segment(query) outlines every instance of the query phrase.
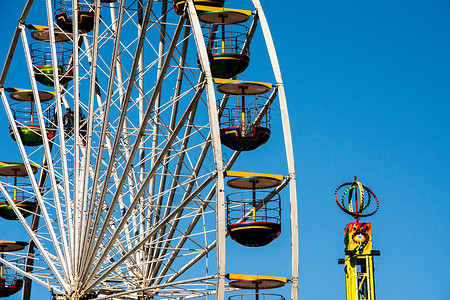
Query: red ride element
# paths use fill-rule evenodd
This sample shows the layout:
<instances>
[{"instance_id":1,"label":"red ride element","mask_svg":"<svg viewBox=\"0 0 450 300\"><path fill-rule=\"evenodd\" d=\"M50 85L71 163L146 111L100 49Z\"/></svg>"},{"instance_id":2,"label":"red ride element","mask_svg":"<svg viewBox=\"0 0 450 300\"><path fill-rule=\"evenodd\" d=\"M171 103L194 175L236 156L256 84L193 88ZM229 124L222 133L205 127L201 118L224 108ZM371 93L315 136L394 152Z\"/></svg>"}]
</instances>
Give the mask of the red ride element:
<instances>
[{"instance_id":1,"label":"red ride element","mask_svg":"<svg viewBox=\"0 0 450 300\"><path fill-rule=\"evenodd\" d=\"M335 199L338 206L346 213L353 217L357 220L362 217L367 217L372 215L376 213L379 207L379 202L374 192L367 187L361 184L355 180L354 182L349 182L339 185L335 191ZM350 191L349 196L349 202L353 201L352 197L352 193L353 189L358 189L358 184L360 184L363 188L369 195L369 199L366 205L361 205L357 210L357 199L356 195L354 198L356 211L351 211L344 206L344 198L346 193ZM376 208L370 213L362 214L368 208L372 196L376 202ZM341 188L346 186L350 186L349 187L342 197L342 205L338 198L338 192Z\"/></svg>"}]
</instances>

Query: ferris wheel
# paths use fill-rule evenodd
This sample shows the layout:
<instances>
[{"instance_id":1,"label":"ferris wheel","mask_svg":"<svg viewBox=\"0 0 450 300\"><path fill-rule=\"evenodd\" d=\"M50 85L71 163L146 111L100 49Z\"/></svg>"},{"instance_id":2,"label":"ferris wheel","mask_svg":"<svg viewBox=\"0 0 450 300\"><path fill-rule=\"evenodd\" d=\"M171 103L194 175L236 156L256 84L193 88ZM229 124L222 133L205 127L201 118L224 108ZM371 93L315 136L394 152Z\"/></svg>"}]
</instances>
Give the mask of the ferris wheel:
<instances>
[{"instance_id":1,"label":"ferris wheel","mask_svg":"<svg viewBox=\"0 0 450 300\"><path fill-rule=\"evenodd\" d=\"M13 162L0 158L0 216L15 226L22 226L25 235L7 242L0 236L0 297L6 297L22 291L22 299L29 300L32 287L38 284L49 289L56 299L181 299L214 297L222 300L229 291L233 297L260 297L260 290L291 285L291 299L298 299L298 246L297 201L293 153L289 121L283 84L273 42L263 10L258 0L247 1L245 8L226 8L223 0L71 0L28 1L17 26L0 80L0 93L10 127L11 145L16 144L22 160ZM256 248L277 242L281 231L281 205L290 208L289 220L283 219L283 235L289 235L287 247L291 247L290 268L284 274L242 275L248 270L228 270L225 259L227 243ZM262 149L274 134L284 136L284 143L274 157L287 166L283 174L274 174L263 165L244 171L239 163L258 148ZM250 48L256 36L261 42L252 52L265 51L269 59L256 63L268 65L273 72L254 79L245 76L245 70L252 64ZM29 81L8 75L13 57L23 61ZM27 17L37 8L45 7L46 15L39 24L29 22ZM279 132L273 132L270 111L275 106L280 114ZM239 294L242 289L254 289L254 294ZM280 199L281 190L286 190L289 199ZM285 299L281 295L267 294L267 298Z\"/></svg>"}]
</instances>

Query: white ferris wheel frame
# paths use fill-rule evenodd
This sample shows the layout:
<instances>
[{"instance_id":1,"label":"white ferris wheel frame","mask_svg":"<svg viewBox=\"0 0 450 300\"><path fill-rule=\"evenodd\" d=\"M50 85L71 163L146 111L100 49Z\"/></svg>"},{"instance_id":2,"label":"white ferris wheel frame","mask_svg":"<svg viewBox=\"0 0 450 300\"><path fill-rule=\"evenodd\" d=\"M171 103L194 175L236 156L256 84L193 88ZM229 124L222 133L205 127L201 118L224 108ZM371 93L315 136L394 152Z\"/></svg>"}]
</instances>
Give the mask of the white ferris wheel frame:
<instances>
[{"instance_id":1,"label":"white ferris wheel frame","mask_svg":"<svg viewBox=\"0 0 450 300\"><path fill-rule=\"evenodd\" d=\"M218 209L217 216L217 246L218 282L216 294L216 299L225 299L225 259L226 229L224 175L219 129L213 78L211 74L205 42L193 1L187 0L187 16L190 21L206 83L206 91L208 106L214 162L216 166L216 197ZM258 20L261 26L276 81L276 87L278 94L288 169L289 173L285 184L289 183L292 275L291 281L292 285L291 299L298 300L299 253L298 240L298 215L296 183L292 140L285 92L274 44L265 15L259 0L252 0ZM25 29L25 20L34 1L28 0L17 25L4 67L0 79L0 93L9 120L14 120L5 92L4 85L14 52L20 37L22 38L30 78L35 99L39 99L38 89L34 75ZM74 225L66 230L60 221L59 232L67 234L67 239L62 237L63 244L57 253L58 261L62 263L61 267L66 277L73 281L73 269L80 268L75 258L83 254L83 249L78 249L75 245L81 244L75 240L71 241L70 236L79 237L84 225L76 221L77 217L75 208L74 220L68 220ZM33 226L30 226L21 214L1 183L0 190L18 216L20 221L29 234L30 238L42 254L63 288L68 291L69 287L55 267L54 258L50 257L34 233ZM40 207L45 206L40 190L39 183L34 177L25 149L16 127L12 126L13 131ZM58 78L54 32L53 16L51 0L46 0L48 22L50 33L50 44L52 48L53 71L55 78ZM52 182L51 186L54 190L58 185L55 178L52 162L51 149L44 124L40 121L40 128L43 133L44 146L49 177ZM94 26L94 34L91 73L92 71L89 105L91 107L95 98L95 79L98 35L98 26ZM78 47L74 42L74 119L79 119L78 74ZM81 185L83 194L87 192L87 181L79 182L80 165L75 163L75 171L74 190L79 190L78 186ZM79 155L79 126L75 121L74 136L75 142L74 161L81 161ZM2 260L2 262L33 281L46 285L42 280ZM55 81L56 103L65 103L58 80ZM89 157L90 141L88 137L87 153L84 164L89 166ZM23 296L24 300L30 299L30 292L25 284ZM57 105L57 112L60 124L62 124L62 116L61 105ZM63 158L63 175L68 180L67 165ZM50 230L50 236L54 243L58 244L56 233ZM77 22L74 22L75 29L72 40L78 40ZM39 118L43 119L40 102L36 101ZM52 222L44 209L43 212L44 221L48 224ZM66 155L64 139L61 139L61 152ZM134 66L134 75L141 66L138 59ZM119 8L123 9L126 0L120 0ZM59 127L59 135L64 136L64 129ZM77 19L77 10L73 10L73 18ZM99 23L99 14L95 15L95 23ZM140 122L148 120L145 116L141 116ZM68 185L63 194L69 195ZM95 4L98 8L101 0L96 0ZM116 36L120 41L120 27ZM113 74L116 70L115 66L110 66ZM138 46L136 57L141 57ZM60 199L55 199L56 205L60 205ZM84 168L84 172L89 172L89 168ZM66 261L63 256L72 258ZM150 11L146 9L147 19ZM93 120L91 114L87 120ZM124 14L118 14L120 19ZM54 195L59 194L55 189ZM108 102L111 95L107 95ZM64 242L69 239L69 244ZM132 83L128 87L132 89ZM143 81L138 84L143 85ZM88 136L92 133L88 131Z\"/></svg>"}]
</instances>

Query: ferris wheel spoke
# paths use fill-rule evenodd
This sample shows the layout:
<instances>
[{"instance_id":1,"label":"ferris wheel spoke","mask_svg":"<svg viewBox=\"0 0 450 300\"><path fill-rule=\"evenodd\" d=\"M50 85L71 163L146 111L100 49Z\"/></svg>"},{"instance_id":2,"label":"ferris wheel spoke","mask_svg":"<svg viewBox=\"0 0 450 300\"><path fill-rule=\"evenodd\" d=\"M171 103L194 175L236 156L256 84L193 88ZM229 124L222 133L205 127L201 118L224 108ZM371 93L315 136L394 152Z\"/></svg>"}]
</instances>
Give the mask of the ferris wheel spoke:
<instances>
[{"instance_id":1,"label":"ferris wheel spoke","mask_svg":"<svg viewBox=\"0 0 450 300\"><path fill-rule=\"evenodd\" d=\"M167 71L163 70L163 66L164 62L163 58L165 51L165 40L166 24L167 2L163 2L161 10L161 21L158 20L155 25L160 25L159 35L160 33L158 55L157 78L165 75ZM160 106L161 102L161 92L158 92L154 106L155 119L152 135L153 136L151 145L152 151L150 166L152 169L154 166L156 156L158 141L159 115ZM149 185L149 193L154 195L155 189L155 182L156 178L152 178ZM139 57L141 69L143 68L143 56L142 52L140 57ZM144 120L145 116L141 114L140 117L141 125ZM143 76L141 76L140 86L143 86ZM143 103L140 107L144 108ZM183 27L184 20L181 24ZM138 30L142 30L141 26Z\"/></svg>"},{"instance_id":2,"label":"ferris wheel spoke","mask_svg":"<svg viewBox=\"0 0 450 300\"><path fill-rule=\"evenodd\" d=\"M97 79L97 69L98 49L99 35L100 13L100 0L95 0L94 17L94 27L92 49L92 54L89 60L91 68L90 71L90 79L88 112L86 140L85 152L82 158L84 166L84 173L82 177L84 181L82 187L82 214L83 212L80 233L80 248L79 255L82 255L84 251L83 247L86 237L85 233L90 224L85 221L87 217L88 195L89 182L88 177L90 172L92 171L90 162L91 154L92 128L94 115L94 106L95 100L98 95L96 92L98 84ZM80 126L75 126L75 134L79 134L78 130ZM80 261L82 257L78 257L77 260ZM83 267L80 266L79 273ZM80 124L77 121L75 125ZM75 117L78 121L80 119Z\"/></svg>"},{"instance_id":3,"label":"ferris wheel spoke","mask_svg":"<svg viewBox=\"0 0 450 300\"><path fill-rule=\"evenodd\" d=\"M216 185L213 185L210 190L202 204L198 209L190 224L188 225L183 237L175 248L176 249L172 254L168 260L167 264L158 276L155 284L159 284L168 271L171 265L175 260L181 249L196 225L203 213L206 208L209 204L216 191ZM207 152L210 146L210 142L206 143L199 158L196 170L193 175L193 179L200 169L202 165ZM172 238L174 234L174 230L177 226L177 222L172 227L170 231L167 239L164 246L162 247L163 251L162 254L164 256L166 252L169 247L169 242ZM235 152L231 158L226 165L226 169L230 169L239 156L240 152ZM193 184L188 187L184 195L183 199L189 196L192 188ZM160 264L156 266L152 277L155 277L160 268ZM180 217L182 212L180 212L176 217ZM208 141L210 140L208 137Z\"/></svg>"},{"instance_id":4,"label":"ferris wheel spoke","mask_svg":"<svg viewBox=\"0 0 450 300\"><path fill-rule=\"evenodd\" d=\"M126 117L127 107L130 100L132 88L133 88L138 66L138 60L134 59L125 96L122 103L123 107L121 111L120 117L116 132L119 135L123 130ZM103 204L108 191L108 186L105 184L100 195L100 203L97 212L93 214L96 216L94 222L91 232L96 233L99 227L99 223ZM119 136L117 136L114 141L113 149L105 176L104 183L108 183L113 169L116 155L120 140ZM95 254L99 248L100 242L104 235L104 229L103 227L95 240L94 235L91 239L89 248L94 250L88 262L87 266L91 265ZM143 45L145 38L146 31L144 29L139 35L138 43L136 49L135 57L139 57L143 49ZM144 15L143 24L144 28L147 27L153 2L152 0L147 3L147 7ZM111 216L113 211L112 209L108 211L106 219L106 224ZM129 165L131 166L132 158L128 163L124 173L127 174L130 168ZM117 197L115 197L111 205L113 208L117 201ZM123 183L122 179L119 187L123 187ZM106 132L106 126L104 123L103 127ZM101 157L101 152L98 156ZM134 155L130 156L134 158ZM110 86L108 88L109 91Z\"/></svg>"},{"instance_id":5,"label":"ferris wheel spoke","mask_svg":"<svg viewBox=\"0 0 450 300\"><path fill-rule=\"evenodd\" d=\"M187 145L189 141L196 111L196 106L191 111L190 115L188 118L188 123L186 126L184 137L182 139L182 144L178 154L177 153L178 158L175 171L171 176L173 177L171 190L168 203L172 202L175 191L175 186L177 183L180 174L183 161L186 153ZM170 152L170 148L163 162L163 173L161 177L159 191L160 195L158 199L158 203L162 205L162 193L165 189L166 175L167 177ZM172 115L170 127L170 131L174 132L175 126L175 118L172 117L177 113L174 111L172 111ZM200 86L199 92L202 92L204 88ZM204 81L200 77L200 82ZM172 125L172 121L174 122Z\"/></svg>"},{"instance_id":6,"label":"ferris wheel spoke","mask_svg":"<svg viewBox=\"0 0 450 300\"><path fill-rule=\"evenodd\" d=\"M50 0L46 0L47 15L47 19L49 27L49 32L51 51L51 57L52 61L54 78L59 78L58 69L58 63L56 55L55 34L53 23L53 19L52 6ZM58 219L62 220L59 196L57 190L57 186L53 169L53 164L51 158L51 150L47 149L48 141L44 128L43 133L44 146L49 168L49 177L52 183L52 187L57 207ZM60 233L62 238L63 248L66 254L68 264L67 267L63 260L62 263L67 277L72 279L72 272L73 252L68 249L68 245L66 239L66 234L60 220L58 220L60 227ZM24 49L27 49L27 59L29 67L30 78L32 78L33 92L37 94L37 88L31 63L31 59L29 56L28 44L24 43ZM60 83L59 80L54 80L54 84L56 93L57 105L62 100L68 109L68 104L61 95ZM60 140L64 140L64 134L62 129L60 127ZM74 235L69 235L69 244L73 246L74 245L72 237ZM66 189L66 203L70 203L70 197ZM58 257L63 256L58 246L56 250ZM49 227L52 237L54 236L53 227ZM65 166L65 161L63 161L63 172L66 173ZM77 40L77 35L75 34L73 39ZM64 141L60 144L62 145L64 151ZM58 107L56 111L60 112L60 107ZM59 121L61 121L62 114L60 114ZM44 216L46 216L46 212L43 208ZM74 42L74 50L77 48ZM73 228L69 227L69 233ZM26 39L25 33L23 33L24 38ZM39 99L36 95L34 99ZM74 108L77 112L78 107ZM37 106L40 105L37 100ZM45 127L42 123L41 127ZM75 95L76 98L79 95Z\"/></svg>"},{"instance_id":7,"label":"ferris wheel spoke","mask_svg":"<svg viewBox=\"0 0 450 300\"><path fill-rule=\"evenodd\" d=\"M242 48L241 54L245 54L246 55L248 54L248 50L253 37L256 31L256 29L258 25L258 13L256 10L256 13L252 16L254 16L248 33L246 39Z\"/></svg>"},{"instance_id":8,"label":"ferris wheel spoke","mask_svg":"<svg viewBox=\"0 0 450 300\"><path fill-rule=\"evenodd\" d=\"M181 91L182 84L184 75L184 69L187 51L188 45L188 37L190 34L190 26L185 27L184 35L182 41L182 50L180 56L180 62L179 60L177 79L175 87L174 99L176 99L173 104L169 128L173 131L175 124L178 111L179 98ZM167 158L164 163L164 170L163 175L160 182L160 194L164 190L166 181L167 165L168 163ZM173 189L171 189L171 194L174 194ZM186 25L189 25L187 19ZM179 172L175 171L175 175Z\"/></svg>"},{"instance_id":9,"label":"ferris wheel spoke","mask_svg":"<svg viewBox=\"0 0 450 300\"><path fill-rule=\"evenodd\" d=\"M57 211L59 218L61 215L61 211L60 200L59 195L57 189L58 183L57 185L53 162L51 155L52 144L48 140L47 130L43 122L39 122L40 124L40 129L42 133L43 144L45 149L45 161L47 162L45 165L49 173L49 177L51 181L56 204L58 209ZM25 32L24 26L21 33L29 74L31 79L31 83L33 87L33 92L34 96L37 101L35 101L36 111L40 120L45 120L40 103L38 90L33 70L30 53L28 46L27 38ZM61 223L59 223L60 233L62 237L64 248L66 255L68 254L68 248L66 242L66 234ZM21 145L21 139L17 134L16 139L20 139L19 145ZM61 260L61 255L59 255Z\"/></svg>"},{"instance_id":10,"label":"ferris wheel spoke","mask_svg":"<svg viewBox=\"0 0 450 300\"><path fill-rule=\"evenodd\" d=\"M185 233L185 237L178 242L180 243L176 246L176 250L172 254L167 264L164 268L161 273L158 277L156 283L160 283L170 267L170 266L176 258L179 252L178 248L181 249L186 241L188 236L196 225L201 216L203 211L209 203L214 195L216 191L216 186L214 185L210 190L202 206L198 210L196 216L192 220L191 224L187 228ZM227 170L232 166L238 157L240 153L239 151L236 151L226 165ZM192 265L206 255L210 251L206 251L201 255L197 257L187 265ZM214 242L213 244L206 249L212 250L215 246ZM170 241L171 237L173 236L173 232L171 232L167 240ZM167 242L162 249L167 249L168 247Z\"/></svg>"},{"instance_id":11,"label":"ferris wheel spoke","mask_svg":"<svg viewBox=\"0 0 450 300\"><path fill-rule=\"evenodd\" d=\"M194 107L190 110L190 114L188 117L188 123L184 126L186 126L184 135L181 139L181 144L180 149L176 155L178 157L175 170L171 175L172 179L172 186L170 189L170 194L168 202L168 207L170 207L173 199L181 169L187 149L195 116L196 110L198 103L196 103ZM169 170L168 165L170 162L170 148L163 162L163 171L161 176L159 192L158 203L157 207L162 206L163 196L163 192L165 188L166 177ZM177 106L178 102L175 102L173 108L171 116L171 122L169 126L169 132L173 132L175 129L175 118L177 111ZM196 93L197 96L203 92L204 86L200 86ZM200 84L204 80L202 76L199 80ZM158 218L159 214L156 214L155 217ZM173 151L177 151L174 148Z\"/></svg>"},{"instance_id":12,"label":"ferris wheel spoke","mask_svg":"<svg viewBox=\"0 0 450 300\"><path fill-rule=\"evenodd\" d=\"M137 262L133 256L131 256L124 262L127 267L127 271L122 271L120 272L124 274L124 276L130 276L130 273L133 273L133 276L138 277L142 277L142 271L138 266ZM130 248L126 248L126 246L128 246L132 245L131 237L126 237L127 240L125 244L120 242L116 244L116 249L117 253L125 253L131 250ZM112 225L108 230L109 234L113 235L113 232L117 230L116 226ZM112 260L111 259L116 256L109 254L109 260Z\"/></svg>"},{"instance_id":13,"label":"ferris wheel spoke","mask_svg":"<svg viewBox=\"0 0 450 300\"><path fill-rule=\"evenodd\" d=\"M173 39L169 50L162 70L161 75L158 79L155 90L154 90L151 101L148 108L143 121L143 125L141 126L136 138L136 142L133 147L132 151L130 154L130 160L128 160L127 165L124 170L124 173L120 183L119 184L119 190L116 194L111 205L114 206L117 200L117 195L120 191L124 184L124 179L131 168L132 162L133 162L132 158L134 158L139 147L139 142L144 132L145 128L144 124L148 122L152 108L160 91L159 90L161 86L164 76L163 74L165 73L169 65L169 62L175 46L184 21L181 17L176 32ZM106 222L110 217L112 212L111 210L106 218ZM104 233L101 231L99 239L101 239ZM136 64L136 59L133 66L137 65ZM119 140L116 138L115 144ZM98 247L93 248L98 250ZM130 87L131 80L129 84ZM173 139L174 141L175 135ZM139 57L139 55L136 56Z\"/></svg>"},{"instance_id":14,"label":"ferris wheel spoke","mask_svg":"<svg viewBox=\"0 0 450 300\"><path fill-rule=\"evenodd\" d=\"M60 161L62 169L62 180L63 184L60 182L56 182L57 186L63 189L61 192L64 197L67 209L66 208L67 218L67 227L69 247L73 247L73 239L71 238L73 235L73 221L71 213L72 211L72 204L70 194L69 177L69 173L67 161L67 151L66 142L64 138L65 133L63 125L62 103L66 102L64 98L63 99L59 90L57 90L55 94L56 98L56 109L58 130L60 143L59 144L60 157ZM47 179L49 175L45 170L45 174L41 174L39 186L43 188ZM68 250L67 251L66 257L72 257L72 253ZM43 159L44 161L43 166L47 167L47 163L45 155Z\"/></svg>"},{"instance_id":15,"label":"ferris wheel spoke","mask_svg":"<svg viewBox=\"0 0 450 300\"><path fill-rule=\"evenodd\" d=\"M260 122L268 112L271 106L277 95L278 89L277 87L276 87L267 100L263 106L261 110L252 122L252 124L257 125L260 123Z\"/></svg>"},{"instance_id":16,"label":"ferris wheel spoke","mask_svg":"<svg viewBox=\"0 0 450 300\"><path fill-rule=\"evenodd\" d=\"M200 207L185 231L183 236L180 240L164 266L163 270L158 274L158 272L161 266L160 262L154 269L153 273L152 278L155 278L155 284L159 284L162 281L180 252L183 246L194 229L202 215L204 211L209 204L211 200L215 193L215 189L211 189L211 191L203 202L201 207ZM169 233L161 254L163 257L166 253L168 248L169 248L168 244L173 236L174 232L171 230ZM176 224L173 225L172 228L176 228ZM181 216L179 213L177 217Z\"/></svg>"},{"instance_id":17,"label":"ferris wheel spoke","mask_svg":"<svg viewBox=\"0 0 450 300\"><path fill-rule=\"evenodd\" d=\"M99 261L102 262L107 252L115 241L118 235L123 227L126 223L128 218L133 211L150 180L153 177L166 154L169 150L178 133L182 128L184 123L189 115L191 110L194 108L201 94L202 93L197 91L196 95L195 95L179 122L175 129L172 133L169 139L168 139L164 148L161 152L154 166L147 176L146 180L142 184L135 198L129 207L126 213L118 227L114 235L110 240L110 242ZM97 263L97 265L89 277L88 281L92 280L92 278L97 271L101 264ZM112 201L111 206L115 206L116 200L120 192L120 188L116 193ZM107 224L112 215L112 208L108 213L108 214L105 218L105 224ZM131 159L127 164L127 166L124 171L124 177L126 172L126 171L130 166ZM123 187L124 178L123 176L119 185L121 189L122 185ZM133 147L133 155L136 154L136 147ZM103 226L101 234L103 235L106 228ZM99 239L100 242L103 237L102 235ZM138 144L139 138L135 144ZM93 260L93 256L91 260Z\"/></svg>"},{"instance_id":18,"label":"ferris wheel spoke","mask_svg":"<svg viewBox=\"0 0 450 300\"><path fill-rule=\"evenodd\" d=\"M121 0L119 6L118 15L118 19L116 19L115 10L112 3L110 4L111 10L110 8L112 19L112 26L115 33L114 45L112 55L110 71L106 96L105 106L99 105L99 107L106 107L102 112L103 120L108 120L109 116L113 91L114 80L117 66L120 47L120 41L122 30L122 25L125 7L125 0ZM98 158L96 162L95 171L93 178L93 186L98 187L99 176L101 169L102 158L106 140L106 146L110 152L110 157L112 150L109 139L107 141L107 130L109 123L105 121L102 127L98 147ZM92 217L94 213L94 206L90 204L88 216L87 224L91 224ZM91 194L91 203L93 203L98 191L94 190ZM90 237L89 242L90 246L94 240L93 236L89 235L85 232L86 236ZM109 170L112 169L108 166Z\"/></svg>"},{"instance_id":19,"label":"ferris wheel spoke","mask_svg":"<svg viewBox=\"0 0 450 300\"><path fill-rule=\"evenodd\" d=\"M96 97L101 114L104 115L103 106L100 93L98 87L98 82L96 79L95 84L95 89L90 89L96 91ZM105 138L106 147L110 155L112 151L111 140L108 134ZM87 248L83 238L80 244L84 246L81 250L85 259L87 251ZM119 182L119 176L116 169L113 169L112 174L116 183ZM132 177L133 173L128 175L129 186L133 186L135 185ZM121 210L125 208L124 204L123 197L121 195L119 199L119 203ZM98 175L99 169L97 173L91 171L93 180L98 182ZM87 220L83 224L90 224L91 219L90 217L90 213L83 219ZM82 232L85 232L84 237L87 238L87 233L88 227L85 225L83 230L82 228ZM132 200L134 196L133 189L129 189L129 193ZM124 158L127 162L129 159L129 153L127 150ZM88 54L89 61L91 64L92 59ZM84 44L89 45L87 38ZM90 211L93 211L93 206L89 207ZM126 235L130 237L129 230ZM134 173L134 169L130 171ZM95 179L97 175L97 181ZM126 147L129 148L128 144Z\"/></svg>"},{"instance_id":20,"label":"ferris wheel spoke","mask_svg":"<svg viewBox=\"0 0 450 300\"><path fill-rule=\"evenodd\" d=\"M128 257L132 255L137 251L148 241L155 235L159 232L161 228L165 226L188 204L205 188L208 186L215 177L215 174L213 174L198 187L191 195L191 196L185 199L165 218L153 226L152 230L146 234L146 236L138 243L134 246L132 250L124 254L120 259L110 266L93 282L84 290L89 291L98 284L123 263ZM96 273L100 267L100 263L103 261L98 261L98 265L94 267ZM107 246L103 251L108 252L111 247ZM89 283L93 276L91 276Z\"/></svg>"},{"instance_id":21,"label":"ferris wheel spoke","mask_svg":"<svg viewBox=\"0 0 450 300\"><path fill-rule=\"evenodd\" d=\"M32 273L34 269L35 245L37 245L33 236L30 235L30 240L27 254L25 263L25 267L24 271L27 273ZM48 173L46 170L47 164L45 155L41 164L42 168L39 176L38 185L40 189L41 196L44 192L44 187L48 177ZM40 210L39 205L33 215L31 223L31 232L35 233L38 230L40 218ZM32 278L27 276L24 279L24 283L23 300L29 300L31 293L31 288ZM70 214L67 214L68 224L70 221ZM42 248L38 250L42 252ZM69 210L69 206L67 209Z\"/></svg>"},{"instance_id":22,"label":"ferris wheel spoke","mask_svg":"<svg viewBox=\"0 0 450 300\"><path fill-rule=\"evenodd\" d=\"M184 136L180 151L179 152L178 159L175 170L174 174L171 174L172 178L172 182L171 191L168 198L166 207L166 211L164 212L164 216L167 216L170 212L176 190L176 186L179 178L183 162L185 157L187 145L188 145L191 132L196 111L196 107L194 107L189 117L189 121L186 127ZM161 238L164 234L165 229L164 227L159 235L160 237L157 244L157 253L153 255L154 249L151 250L152 256L159 257L160 246L162 242ZM162 191L164 190L163 182L164 176L161 180L160 195L157 207L159 207L162 205L163 197ZM196 178L191 175L191 180L188 189L194 185L192 180ZM200 155L198 162L201 166L204 156ZM164 165L165 166L164 171L165 173L167 170L167 166L168 162L166 161ZM196 173L194 170L194 174L198 173L198 169ZM150 266L149 270L154 268ZM207 147L202 148L207 150ZM157 217L160 214L156 214ZM155 219L155 223L158 221ZM165 176L165 174L162 175Z\"/></svg>"}]
</instances>

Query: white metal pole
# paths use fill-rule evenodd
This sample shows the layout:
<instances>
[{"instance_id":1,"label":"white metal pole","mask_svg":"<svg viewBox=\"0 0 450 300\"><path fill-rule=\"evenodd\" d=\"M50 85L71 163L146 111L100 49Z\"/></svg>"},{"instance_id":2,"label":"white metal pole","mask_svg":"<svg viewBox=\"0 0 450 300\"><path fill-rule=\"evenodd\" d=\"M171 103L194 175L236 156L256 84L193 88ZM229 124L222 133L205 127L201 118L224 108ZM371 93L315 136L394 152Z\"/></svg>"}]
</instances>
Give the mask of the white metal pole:
<instances>
[{"instance_id":1,"label":"white metal pole","mask_svg":"<svg viewBox=\"0 0 450 300\"><path fill-rule=\"evenodd\" d=\"M214 86L205 42L195 7L193 0L187 0L187 12L190 20L196 44L201 65L206 81L206 90L209 118L211 126L211 133L214 160L218 174L216 179L217 219L217 229L216 233L217 245L217 266L219 270L219 274L216 299L223 300L225 291L225 278L226 238L226 229L225 200L224 184L223 167L218 114L216 106L216 102Z\"/></svg>"},{"instance_id":2,"label":"white metal pole","mask_svg":"<svg viewBox=\"0 0 450 300\"><path fill-rule=\"evenodd\" d=\"M29 75L31 79L31 82L36 109L40 122L39 122L44 148L44 154L48 164L47 164L52 190L54 197L55 204L61 241L63 250L67 257L69 254L69 249L67 243L67 239L66 230L63 223L61 202L57 188L56 178L53 163L53 159L51 155L51 150L48 139L47 132L44 122L44 118L41 106L37 85L34 77L34 73L30 51L28 45L24 26L21 33L22 39ZM64 270L67 277L70 278L70 263L68 264L59 246L59 243L50 221L48 224L50 234L53 238L54 247L63 267ZM20 147L24 147L20 138L15 138ZM41 196L39 189L36 184L35 194L37 193ZM41 207L42 210L46 212L46 209ZM36 182L33 176L33 182L36 183ZM25 149L23 152L26 155ZM14 130L15 126L13 126Z\"/></svg>"},{"instance_id":3,"label":"white metal pole","mask_svg":"<svg viewBox=\"0 0 450 300\"><path fill-rule=\"evenodd\" d=\"M299 260L298 231L298 216L297 197L295 171L293 148L288 111L283 83L280 69L271 33L264 13L259 0L252 0L259 18L271 62L277 85L280 105L280 110L284 137L290 183L290 205L291 239L292 279L292 290L291 294L292 300L298 300L298 295Z\"/></svg>"}]
</instances>

